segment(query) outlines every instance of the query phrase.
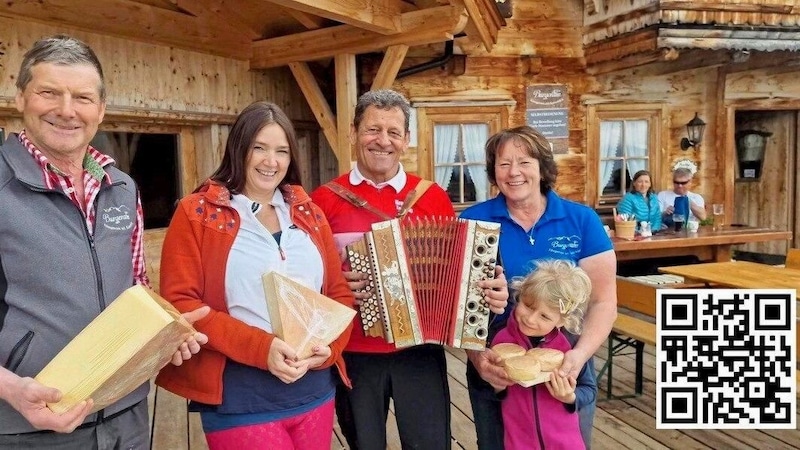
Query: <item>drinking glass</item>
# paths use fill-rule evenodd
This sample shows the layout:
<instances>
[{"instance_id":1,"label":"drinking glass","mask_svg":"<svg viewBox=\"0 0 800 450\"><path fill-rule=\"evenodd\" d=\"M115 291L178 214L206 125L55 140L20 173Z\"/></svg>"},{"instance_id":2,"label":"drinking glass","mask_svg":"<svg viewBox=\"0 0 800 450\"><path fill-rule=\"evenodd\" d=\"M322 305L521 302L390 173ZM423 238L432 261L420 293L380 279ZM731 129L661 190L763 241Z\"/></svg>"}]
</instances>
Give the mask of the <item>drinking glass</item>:
<instances>
[{"instance_id":1,"label":"drinking glass","mask_svg":"<svg viewBox=\"0 0 800 450\"><path fill-rule=\"evenodd\" d=\"M679 232L682 230L685 218L683 214L673 214L672 218L673 220L674 226L674 230L675 232Z\"/></svg>"},{"instance_id":2,"label":"drinking glass","mask_svg":"<svg viewBox=\"0 0 800 450\"><path fill-rule=\"evenodd\" d=\"M722 204L716 203L712 205L713 222L713 226L715 230L721 229L725 224L725 220L724 205Z\"/></svg>"}]
</instances>

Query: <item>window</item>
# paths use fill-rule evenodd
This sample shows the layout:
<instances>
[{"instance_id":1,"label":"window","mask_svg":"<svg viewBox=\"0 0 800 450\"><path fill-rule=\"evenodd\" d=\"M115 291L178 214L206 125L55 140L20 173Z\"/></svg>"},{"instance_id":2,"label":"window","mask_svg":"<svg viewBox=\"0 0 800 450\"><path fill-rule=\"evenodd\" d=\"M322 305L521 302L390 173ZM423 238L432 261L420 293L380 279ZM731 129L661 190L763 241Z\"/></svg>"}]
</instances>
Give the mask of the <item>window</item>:
<instances>
[{"instance_id":1,"label":"window","mask_svg":"<svg viewBox=\"0 0 800 450\"><path fill-rule=\"evenodd\" d=\"M456 209L460 210L472 203L483 201L491 197L493 192L487 177L485 165L485 143L490 136L508 125L508 102L497 102L492 105L479 102L468 102L461 106L449 104L427 105L418 105L418 131L421 138L416 153L418 157L416 171L420 176L433 180L447 192Z\"/></svg>"},{"instance_id":2,"label":"window","mask_svg":"<svg viewBox=\"0 0 800 450\"><path fill-rule=\"evenodd\" d=\"M489 193L489 185L485 167L485 158L484 145L489 136L489 126L485 124L436 124L434 128L434 152L435 158L434 165L435 181L447 191L452 203L466 203L487 200Z\"/></svg>"},{"instance_id":3,"label":"window","mask_svg":"<svg viewBox=\"0 0 800 450\"><path fill-rule=\"evenodd\" d=\"M600 124L600 162L598 182L598 186L601 197L622 197L630 185L632 177L638 170L649 170L649 160L648 137L649 133L647 120L603 120Z\"/></svg>"},{"instance_id":4,"label":"window","mask_svg":"<svg viewBox=\"0 0 800 450\"><path fill-rule=\"evenodd\" d=\"M587 200L599 209L614 207L629 188L633 174L640 170L649 170L653 175L653 182L655 187L658 175L657 164L657 150L661 141L660 135L662 131L661 123L662 111L660 106L646 105L603 105L589 107L589 130L587 144L588 153L587 162L590 174L594 170L597 175L589 178L587 188Z\"/></svg>"}]
</instances>

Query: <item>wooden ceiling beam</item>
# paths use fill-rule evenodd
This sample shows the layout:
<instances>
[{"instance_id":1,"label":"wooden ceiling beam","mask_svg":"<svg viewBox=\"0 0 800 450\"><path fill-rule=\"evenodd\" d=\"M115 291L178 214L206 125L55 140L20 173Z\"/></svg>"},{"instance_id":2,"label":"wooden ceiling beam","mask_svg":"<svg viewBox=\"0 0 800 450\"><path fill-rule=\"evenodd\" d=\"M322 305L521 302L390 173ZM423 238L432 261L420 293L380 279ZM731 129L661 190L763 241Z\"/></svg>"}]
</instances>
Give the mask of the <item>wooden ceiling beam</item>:
<instances>
[{"instance_id":1,"label":"wooden ceiling beam","mask_svg":"<svg viewBox=\"0 0 800 450\"><path fill-rule=\"evenodd\" d=\"M328 143L332 149L336 149L338 144L337 118L332 111L307 63L301 62L289 63L289 67L294 75L295 79L318 122Z\"/></svg>"},{"instance_id":2,"label":"wooden ceiling beam","mask_svg":"<svg viewBox=\"0 0 800 450\"><path fill-rule=\"evenodd\" d=\"M301 24L308 29L312 30L315 29L323 28L325 24L325 19L321 17L310 14L305 13L294 9L284 8L284 11Z\"/></svg>"},{"instance_id":3,"label":"wooden ceiling beam","mask_svg":"<svg viewBox=\"0 0 800 450\"><path fill-rule=\"evenodd\" d=\"M727 74L732 74L745 71L750 71L762 69L769 70L769 74L774 74L797 71L800 66L800 53L792 51L775 51L773 52L753 52L749 54L747 58L738 62L734 61L726 68Z\"/></svg>"},{"instance_id":4,"label":"wooden ceiling beam","mask_svg":"<svg viewBox=\"0 0 800 450\"><path fill-rule=\"evenodd\" d=\"M232 32L231 26L221 26L219 21L193 17L188 14L123 0L98 0L86 1L64 0L41 0L34 2L4 2L0 15L18 21L24 18L51 25L55 24L72 27L90 32L155 44L174 46L244 60L251 58L251 42L242 32ZM98 20L96 14L89 14L85 12L87 8L96 11L108 11L105 20Z\"/></svg>"},{"instance_id":5,"label":"wooden ceiling beam","mask_svg":"<svg viewBox=\"0 0 800 450\"><path fill-rule=\"evenodd\" d=\"M261 34L252 29L237 13L236 8L229 8L223 11L220 7L220 2L213 0L171 0L171 2L181 9L197 17L210 21L216 21L220 27L225 27L230 28L231 32L244 34L248 39L253 40L260 38Z\"/></svg>"},{"instance_id":6,"label":"wooden ceiling beam","mask_svg":"<svg viewBox=\"0 0 800 450\"><path fill-rule=\"evenodd\" d=\"M678 58L679 52L672 49L659 49L628 56L617 60L610 60L587 67L587 73L591 75L599 75L629 69L658 62L673 61Z\"/></svg>"},{"instance_id":7,"label":"wooden ceiling beam","mask_svg":"<svg viewBox=\"0 0 800 450\"><path fill-rule=\"evenodd\" d=\"M393 34L401 32L401 0L270 0L270 2L286 8L300 11L305 13L323 17L381 34Z\"/></svg>"},{"instance_id":8,"label":"wooden ceiling beam","mask_svg":"<svg viewBox=\"0 0 800 450\"><path fill-rule=\"evenodd\" d=\"M371 90L382 89L386 89L391 88L398 74L409 48L409 45L399 44L387 48L380 66L371 86Z\"/></svg>"},{"instance_id":9,"label":"wooden ceiling beam","mask_svg":"<svg viewBox=\"0 0 800 450\"><path fill-rule=\"evenodd\" d=\"M484 18L478 4L479 0L452 0L452 4L464 7L469 15L469 23L467 27L468 35L470 38L478 40L482 43L487 52L491 52L492 48L496 41L497 29L492 29L489 22L486 21L491 18Z\"/></svg>"},{"instance_id":10,"label":"wooden ceiling beam","mask_svg":"<svg viewBox=\"0 0 800 450\"><path fill-rule=\"evenodd\" d=\"M618 60L625 57L640 53L656 51L658 34L656 28L649 28L630 33L600 42L594 43L584 48L585 59L588 66L605 62Z\"/></svg>"},{"instance_id":11,"label":"wooden ceiling beam","mask_svg":"<svg viewBox=\"0 0 800 450\"><path fill-rule=\"evenodd\" d=\"M338 54L347 53L358 54L381 50L388 47L401 44L411 46L423 45L452 39L454 35L462 31L468 19L465 9L452 6L443 6L402 14L403 33L391 35L383 35L371 32L349 25L342 25L259 41L253 43L253 57L250 64L252 69L263 69L287 65L292 62L309 61L332 57Z\"/></svg>"}]
</instances>

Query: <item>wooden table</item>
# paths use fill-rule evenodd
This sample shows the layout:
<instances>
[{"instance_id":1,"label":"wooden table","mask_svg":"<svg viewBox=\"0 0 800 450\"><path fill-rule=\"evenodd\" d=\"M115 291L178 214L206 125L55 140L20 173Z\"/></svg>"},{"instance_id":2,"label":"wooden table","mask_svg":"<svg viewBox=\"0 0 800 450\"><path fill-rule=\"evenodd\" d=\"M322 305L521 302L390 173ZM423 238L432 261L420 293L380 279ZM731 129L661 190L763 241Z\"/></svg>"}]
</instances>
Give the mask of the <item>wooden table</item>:
<instances>
[{"instance_id":1,"label":"wooden table","mask_svg":"<svg viewBox=\"0 0 800 450\"><path fill-rule=\"evenodd\" d=\"M788 288L800 290L800 270L783 268L764 264L742 261L730 261L728 262L706 263L687 265L660 267L658 271L682 276L687 280L695 280L725 287L754 289L765 288Z\"/></svg>"},{"instance_id":2,"label":"wooden table","mask_svg":"<svg viewBox=\"0 0 800 450\"><path fill-rule=\"evenodd\" d=\"M702 261L715 261L719 262L730 261L731 257L732 246L744 243L791 239L792 235L790 231L780 231L768 228L746 227L728 227L715 231L708 227L703 227L696 233L664 231L650 238L630 241L616 238L611 238L618 261L625 261L649 258L692 255L696 256Z\"/></svg>"},{"instance_id":3,"label":"wooden table","mask_svg":"<svg viewBox=\"0 0 800 450\"><path fill-rule=\"evenodd\" d=\"M680 275L686 278L715 284L723 287L752 289L773 288L771 289L786 288L800 290L800 270L791 269L744 261L731 261L727 262L660 267L661 272ZM800 364L800 333L796 334L796 352L798 364ZM800 299L797 299L797 325L800 330ZM800 370L797 371L797 382L800 387Z\"/></svg>"}]
</instances>

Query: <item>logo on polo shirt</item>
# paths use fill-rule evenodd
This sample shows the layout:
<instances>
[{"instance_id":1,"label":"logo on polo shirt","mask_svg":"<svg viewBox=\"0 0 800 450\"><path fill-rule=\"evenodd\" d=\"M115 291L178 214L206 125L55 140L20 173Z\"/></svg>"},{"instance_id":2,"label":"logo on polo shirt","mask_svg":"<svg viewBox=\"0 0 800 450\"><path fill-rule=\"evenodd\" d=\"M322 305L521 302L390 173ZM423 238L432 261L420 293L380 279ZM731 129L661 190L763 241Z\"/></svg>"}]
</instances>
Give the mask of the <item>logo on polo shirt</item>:
<instances>
[{"instance_id":1,"label":"logo on polo shirt","mask_svg":"<svg viewBox=\"0 0 800 450\"><path fill-rule=\"evenodd\" d=\"M560 255L567 255L572 256L576 255L580 252L581 244L581 238L577 235L572 235L568 236L559 236L548 238L549 250L550 253L554 253Z\"/></svg>"},{"instance_id":2,"label":"logo on polo shirt","mask_svg":"<svg viewBox=\"0 0 800 450\"><path fill-rule=\"evenodd\" d=\"M132 228L134 223L130 209L124 205L116 207L111 207L103 209L101 215L100 220L105 227L112 230L128 230Z\"/></svg>"}]
</instances>

